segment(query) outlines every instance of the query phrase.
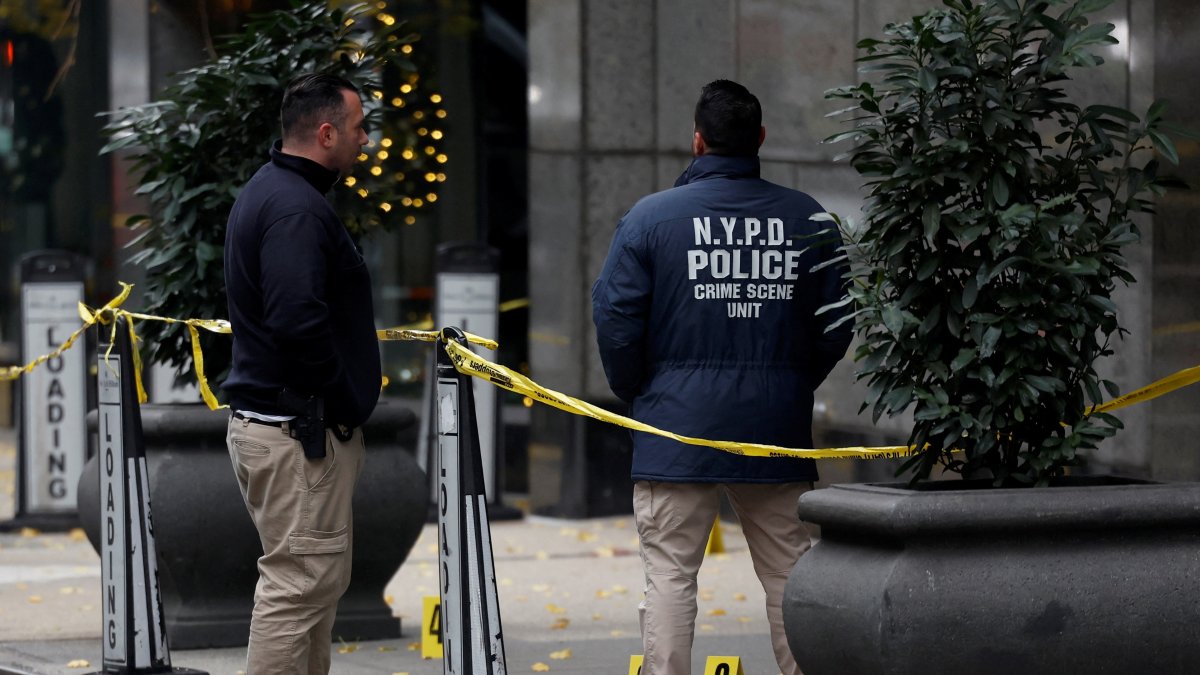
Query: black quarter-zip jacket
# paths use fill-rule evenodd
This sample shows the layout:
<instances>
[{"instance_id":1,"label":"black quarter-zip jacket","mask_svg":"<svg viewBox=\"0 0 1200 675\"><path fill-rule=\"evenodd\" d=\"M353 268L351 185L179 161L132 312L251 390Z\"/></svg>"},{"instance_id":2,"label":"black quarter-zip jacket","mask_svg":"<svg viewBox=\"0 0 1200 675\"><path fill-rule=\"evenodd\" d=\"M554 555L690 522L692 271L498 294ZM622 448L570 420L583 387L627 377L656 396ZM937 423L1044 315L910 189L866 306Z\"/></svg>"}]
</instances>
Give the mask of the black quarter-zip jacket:
<instances>
[{"instance_id":1,"label":"black quarter-zip jacket","mask_svg":"<svg viewBox=\"0 0 1200 675\"><path fill-rule=\"evenodd\" d=\"M268 163L262 166L241 191L228 218L224 256L229 317L233 328L233 366L224 387L232 408L268 414L288 414L277 406L277 394L283 387L324 398L326 421L356 427L366 421L377 402L381 386L381 368L373 312L370 277L361 254L324 195L338 178L337 174L308 159L283 153L277 140Z\"/></svg>"}]
</instances>

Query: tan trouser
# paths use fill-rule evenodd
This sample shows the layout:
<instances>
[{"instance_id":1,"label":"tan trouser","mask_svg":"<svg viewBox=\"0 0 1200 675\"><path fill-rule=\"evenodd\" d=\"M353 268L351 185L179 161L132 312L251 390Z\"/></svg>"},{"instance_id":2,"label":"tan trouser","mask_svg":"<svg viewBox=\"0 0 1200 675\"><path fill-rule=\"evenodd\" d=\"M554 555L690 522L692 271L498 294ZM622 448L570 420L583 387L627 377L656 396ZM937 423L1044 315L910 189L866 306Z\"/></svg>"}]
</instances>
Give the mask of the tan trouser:
<instances>
[{"instance_id":1,"label":"tan trouser","mask_svg":"<svg viewBox=\"0 0 1200 675\"><path fill-rule=\"evenodd\" d=\"M646 579L645 598L639 606L644 650L643 675L689 675L696 613L697 574L703 560L710 530L718 513L722 491L726 493L741 523L755 570L766 593L766 609L776 659L783 675L801 674L788 647L782 619L782 598L788 575L799 558L811 545L808 527L795 516L798 498L813 487L811 483L749 484L680 483L637 481L634 487L634 513L641 544L641 553Z\"/></svg>"},{"instance_id":2,"label":"tan trouser","mask_svg":"<svg viewBox=\"0 0 1200 675\"><path fill-rule=\"evenodd\" d=\"M230 418L226 443L244 499L260 537L264 554L258 561L259 579L255 593L247 657L246 675L323 675L329 672L333 624L339 599L349 585L352 550L352 495L366 455L360 430L344 443L326 431L326 458L307 460L298 441L289 437L286 429Z\"/></svg>"}]
</instances>

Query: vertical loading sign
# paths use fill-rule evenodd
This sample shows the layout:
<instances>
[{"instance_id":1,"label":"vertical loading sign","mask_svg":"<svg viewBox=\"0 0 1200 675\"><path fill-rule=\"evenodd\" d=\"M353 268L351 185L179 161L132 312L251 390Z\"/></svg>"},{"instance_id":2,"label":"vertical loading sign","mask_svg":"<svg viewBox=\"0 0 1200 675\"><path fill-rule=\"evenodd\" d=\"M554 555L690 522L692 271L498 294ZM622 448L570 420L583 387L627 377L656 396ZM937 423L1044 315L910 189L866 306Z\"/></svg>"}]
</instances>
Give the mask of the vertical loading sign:
<instances>
[{"instance_id":1,"label":"vertical loading sign","mask_svg":"<svg viewBox=\"0 0 1200 675\"><path fill-rule=\"evenodd\" d=\"M126 610L127 606L126 573L127 554L125 538L128 509L125 493L126 480L123 447L123 423L121 399L121 362L118 354L104 355L102 351L98 360L98 428L101 501L101 534L103 627L103 659L106 666L127 664Z\"/></svg>"},{"instance_id":2,"label":"vertical loading sign","mask_svg":"<svg viewBox=\"0 0 1200 675\"><path fill-rule=\"evenodd\" d=\"M27 513L73 513L76 509L76 486L85 460L86 442L84 423L86 411L85 349L71 349L48 361L23 377L23 500ZM83 287L82 283L26 283L22 287L23 342L27 362L60 346L78 325L77 305L82 299Z\"/></svg>"}]
</instances>

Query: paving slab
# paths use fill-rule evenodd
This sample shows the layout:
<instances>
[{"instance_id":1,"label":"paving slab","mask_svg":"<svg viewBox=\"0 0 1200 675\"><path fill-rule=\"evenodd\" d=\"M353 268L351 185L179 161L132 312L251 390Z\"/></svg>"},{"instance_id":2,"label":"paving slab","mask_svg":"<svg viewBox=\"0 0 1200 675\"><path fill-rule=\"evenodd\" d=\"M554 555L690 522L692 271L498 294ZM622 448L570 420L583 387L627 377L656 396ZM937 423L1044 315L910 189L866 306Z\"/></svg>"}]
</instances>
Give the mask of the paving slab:
<instances>
[{"instance_id":1,"label":"paving slab","mask_svg":"<svg viewBox=\"0 0 1200 675\"><path fill-rule=\"evenodd\" d=\"M495 566L509 672L626 673L630 655L641 651L637 608L643 584L636 533L631 516L573 520L527 516L521 520L492 523ZM66 533L19 532L0 534L0 674L69 675L97 670L101 662L100 560L79 530ZM726 522L721 526L726 552L710 554L700 572L694 672L700 674L707 655L741 655L747 675L778 673L771 651L762 590L755 577L739 526ZM442 662L420 658L419 634L423 597L437 593L437 529L427 524L409 557L386 587L385 599L403 624L400 640L354 641L352 636L335 636L333 674L388 673L441 674ZM173 665L232 675L244 670L245 647L172 651ZM0 519L10 518L13 510L14 433L0 428Z\"/></svg>"}]
</instances>

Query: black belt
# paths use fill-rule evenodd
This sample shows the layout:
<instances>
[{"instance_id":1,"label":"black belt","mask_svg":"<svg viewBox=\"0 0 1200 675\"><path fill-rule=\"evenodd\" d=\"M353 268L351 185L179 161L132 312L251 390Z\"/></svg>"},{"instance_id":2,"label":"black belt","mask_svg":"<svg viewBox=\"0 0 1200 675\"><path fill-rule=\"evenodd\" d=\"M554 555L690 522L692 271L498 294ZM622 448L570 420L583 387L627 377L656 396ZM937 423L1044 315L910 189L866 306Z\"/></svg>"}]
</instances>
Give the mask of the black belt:
<instances>
[{"instance_id":1,"label":"black belt","mask_svg":"<svg viewBox=\"0 0 1200 675\"><path fill-rule=\"evenodd\" d=\"M335 424L327 424L327 426L341 442L346 442L352 439L354 428ZM278 428L282 428L286 421L269 421L243 415L241 412L234 412L233 418L257 424Z\"/></svg>"},{"instance_id":2,"label":"black belt","mask_svg":"<svg viewBox=\"0 0 1200 675\"><path fill-rule=\"evenodd\" d=\"M282 428L285 421L269 421L243 415L241 412L235 412L233 415L234 418L252 423L279 428Z\"/></svg>"}]
</instances>

